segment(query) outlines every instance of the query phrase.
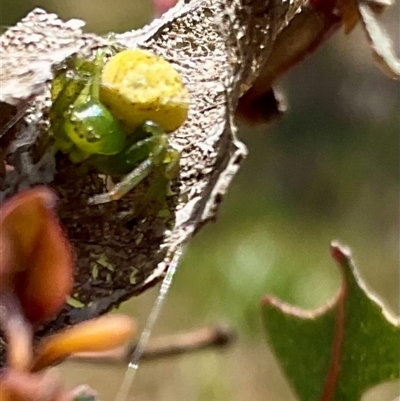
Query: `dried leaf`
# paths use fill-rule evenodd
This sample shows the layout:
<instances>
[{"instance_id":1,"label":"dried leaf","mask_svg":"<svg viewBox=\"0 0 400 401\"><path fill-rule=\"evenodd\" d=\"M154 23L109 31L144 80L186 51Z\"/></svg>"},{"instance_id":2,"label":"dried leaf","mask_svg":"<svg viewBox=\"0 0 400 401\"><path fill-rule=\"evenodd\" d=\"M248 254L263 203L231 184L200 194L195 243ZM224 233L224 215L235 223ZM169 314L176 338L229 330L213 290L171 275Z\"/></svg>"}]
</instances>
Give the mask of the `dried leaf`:
<instances>
[{"instance_id":1,"label":"dried leaf","mask_svg":"<svg viewBox=\"0 0 400 401\"><path fill-rule=\"evenodd\" d=\"M16 171L6 175L3 195L8 196L23 187L51 181L60 196L59 214L78 256L73 297L85 307L75 309L67 305L57 319L36 334L42 335L47 332L104 313L124 300L143 291L160 280L173 257L201 225L213 218L220 202L246 153L244 145L236 139L232 117L239 97L245 89L251 86L260 67L264 64L275 36L301 9L303 1L278 3L271 12L269 3L259 0L234 1L228 8L225 1L195 0L189 2L181 2L162 17L141 30L114 36L116 46L147 49L165 58L178 70L190 92L191 101L188 121L171 136L171 145L182 152L179 179L172 185L175 195L169 199L170 216L166 217L150 215L141 220L134 220L130 213L136 201L144 197L148 182L119 201L101 205L89 206L86 201L89 197L105 190L105 183L94 174L81 177L76 166L58 154L56 160L51 152L38 153L38 146L46 136L47 116L43 114L43 105L49 103L48 86L43 86L43 93L35 98L33 111L25 117L30 121L29 127L12 145L12 158ZM1 38L2 53L8 57L18 53L29 57L35 48L37 54L45 54L50 67L59 63L50 55L65 47L80 45L79 54L86 57L101 48L107 49L111 40L82 33L41 10L36 9ZM2 73L1 80L20 85L14 74ZM11 103L21 94L11 95ZM30 45L28 52L25 44L29 41ZM34 88L36 77L31 84Z\"/></svg>"},{"instance_id":2,"label":"dried leaf","mask_svg":"<svg viewBox=\"0 0 400 401\"><path fill-rule=\"evenodd\" d=\"M312 0L310 2L312 6L304 6L301 13L296 14L290 22L277 36L273 44L270 55L252 86L239 100L237 115L252 123L264 123L269 121L275 116L286 110L286 105L282 94L272 89L276 81L289 70L315 51L341 26L342 20L334 10L333 2Z\"/></svg>"},{"instance_id":3,"label":"dried leaf","mask_svg":"<svg viewBox=\"0 0 400 401\"><path fill-rule=\"evenodd\" d=\"M337 3L339 10L340 10L343 24L345 33L347 34L351 32L360 20L360 14L358 9L358 5L359 1L357 0L338 0Z\"/></svg>"},{"instance_id":4,"label":"dried leaf","mask_svg":"<svg viewBox=\"0 0 400 401\"><path fill-rule=\"evenodd\" d=\"M382 71L390 77L396 79L400 79L400 61L394 52L393 45L390 39L381 24L377 21L376 14L373 7L370 3L359 2L359 9L363 26L369 40L372 52Z\"/></svg>"},{"instance_id":5,"label":"dried leaf","mask_svg":"<svg viewBox=\"0 0 400 401\"><path fill-rule=\"evenodd\" d=\"M77 53L84 57L92 56L99 48L107 50L110 44L122 48L143 48L151 51L172 63L182 77L189 90L191 100L188 121L170 136L172 146L182 152L179 177L173 184L174 195L168 199L169 217L148 215L142 219L135 219L133 211L136 202L146 196L147 187L151 182L146 182L118 201L102 205L88 205L87 199L106 190L106 182L96 174L82 175L68 159L45 147L49 122L46 113L46 108L50 103L48 88L40 77L34 74L26 79L26 66L13 62L14 70L0 70L0 80L16 90L6 95L4 101L15 104L34 94L31 110L25 117L29 124L11 145L9 159L16 171L6 173L1 194L5 197L39 183L51 183L60 196L59 215L77 254L77 266L73 299L83 307L77 308L66 305L54 321L38 330L37 335L41 336L50 331L102 314L134 295L139 294L160 280L173 259L196 232L208 221L214 219L218 207L247 152L245 147L236 137L236 128L233 118L240 97L254 85L259 74L267 63L276 39L290 24L310 7L309 0L282 1L246 0L241 1L209 0L181 0L174 8L141 30L115 35L110 39L82 33L80 29L71 29L72 22L61 22L53 15L37 9L0 38L0 54L6 58L24 57L26 61L33 55L46 63L46 69L56 68L60 64L57 51L79 47ZM267 87L267 101L263 105L272 105L276 111L277 100ZM288 37L296 37L294 31Z\"/></svg>"}]
</instances>

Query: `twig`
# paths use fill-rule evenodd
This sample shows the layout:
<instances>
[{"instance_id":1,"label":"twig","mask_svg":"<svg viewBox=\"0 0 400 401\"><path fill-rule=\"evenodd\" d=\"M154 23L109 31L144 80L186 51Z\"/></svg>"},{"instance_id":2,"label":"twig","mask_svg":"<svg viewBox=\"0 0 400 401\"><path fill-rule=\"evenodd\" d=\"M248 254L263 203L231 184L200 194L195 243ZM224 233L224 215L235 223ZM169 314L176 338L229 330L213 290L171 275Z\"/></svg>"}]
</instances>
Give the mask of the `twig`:
<instances>
[{"instance_id":1,"label":"twig","mask_svg":"<svg viewBox=\"0 0 400 401\"><path fill-rule=\"evenodd\" d=\"M144 352L141 359L143 361L148 361L168 357L204 350L208 348L223 348L232 344L236 338L236 333L229 325L219 324L211 327L204 327L188 332L163 336L151 342ZM135 349L136 345L122 348L110 352L94 353L80 353L72 356L67 360L82 363L124 364L128 363Z\"/></svg>"}]
</instances>

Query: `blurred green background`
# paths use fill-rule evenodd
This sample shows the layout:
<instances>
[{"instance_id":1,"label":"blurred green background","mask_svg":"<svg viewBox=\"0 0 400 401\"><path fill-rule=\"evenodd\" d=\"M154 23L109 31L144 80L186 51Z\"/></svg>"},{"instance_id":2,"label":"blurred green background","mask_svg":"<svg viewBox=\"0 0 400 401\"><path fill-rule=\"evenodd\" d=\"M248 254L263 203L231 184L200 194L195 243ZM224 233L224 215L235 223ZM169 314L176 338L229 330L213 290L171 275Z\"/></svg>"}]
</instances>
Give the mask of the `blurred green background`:
<instances>
[{"instance_id":1,"label":"blurred green background","mask_svg":"<svg viewBox=\"0 0 400 401\"><path fill-rule=\"evenodd\" d=\"M154 332L154 336L189 329L222 320L237 328L239 339L233 347L223 352L206 352L174 359L141 364L130 399L141 400L291 401L295 399L264 341L260 317L260 298L267 293L272 293L286 300L308 308L320 306L333 296L339 285L338 272L329 254L330 240L338 239L352 248L361 273L367 283L395 312L399 313L399 197L399 85L385 77L374 65L364 36L359 28L349 37L339 34L326 46L291 72L281 84L289 100L290 110L283 118L267 127L258 128L241 126L240 136L249 148L249 155L220 209L218 221L205 227L193 241L179 270ZM63 18L82 18L88 21L87 30L103 33L140 27L152 18L152 6L148 0L76 0L56 1L1 0L1 25L12 25L36 5L57 13ZM67 385L87 383L98 391L102 400L113 400L122 379L124 368L70 364L65 364L62 369ZM123 306L122 310L139 318L139 324L143 325L158 291L154 289ZM364 401L390 400L396 396L398 385L381 385L364 396ZM392 38L399 39L398 6L383 18Z\"/></svg>"}]
</instances>

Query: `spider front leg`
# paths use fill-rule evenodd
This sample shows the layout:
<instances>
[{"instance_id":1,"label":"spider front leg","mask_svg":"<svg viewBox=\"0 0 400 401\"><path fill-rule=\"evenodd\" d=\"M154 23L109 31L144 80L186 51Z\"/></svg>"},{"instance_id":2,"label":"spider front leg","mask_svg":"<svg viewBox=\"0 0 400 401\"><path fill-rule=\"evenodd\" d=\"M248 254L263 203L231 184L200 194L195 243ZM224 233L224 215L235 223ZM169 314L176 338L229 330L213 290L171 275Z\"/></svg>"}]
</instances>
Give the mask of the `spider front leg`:
<instances>
[{"instance_id":1,"label":"spider front leg","mask_svg":"<svg viewBox=\"0 0 400 401\"><path fill-rule=\"evenodd\" d=\"M161 175L158 179L160 182L160 188L168 186L169 181L176 177L179 169L179 154L176 150L168 149L168 138L164 131L157 125L151 122L145 122L141 128L134 133L126 148L116 155L106 158L102 156L94 157L92 163L98 171L111 175L121 175L126 174L119 183L115 184L111 190L105 193L96 195L88 199L88 204L100 204L109 202L120 199L134 188L141 182L154 170L161 171ZM154 192L160 192L156 181L152 186L156 187ZM152 136L137 140L136 138L150 135Z\"/></svg>"}]
</instances>

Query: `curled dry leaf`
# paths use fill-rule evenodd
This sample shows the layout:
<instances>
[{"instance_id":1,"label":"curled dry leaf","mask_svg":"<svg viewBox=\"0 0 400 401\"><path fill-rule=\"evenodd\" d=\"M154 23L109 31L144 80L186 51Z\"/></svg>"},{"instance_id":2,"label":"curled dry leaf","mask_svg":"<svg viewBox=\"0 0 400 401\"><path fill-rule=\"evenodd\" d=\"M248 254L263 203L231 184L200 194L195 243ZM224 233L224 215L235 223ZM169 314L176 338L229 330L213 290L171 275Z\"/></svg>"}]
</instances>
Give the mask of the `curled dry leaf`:
<instances>
[{"instance_id":1,"label":"curled dry leaf","mask_svg":"<svg viewBox=\"0 0 400 401\"><path fill-rule=\"evenodd\" d=\"M304 6L301 13L296 14L291 21L277 36L274 42L269 56L258 76L251 87L239 100L237 115L247 121L253 123L263 123L268 122L274 117L287 110L283 96L273 88L274 83L294 66L311 54L333 34L342 24L342 18L334 12L335 1L311 0L309 5Z\"/></svg>"},{"instance_id":2,"label":"curled dry leaf","mask_svg":"<svg viewBox=\"0 0 400 401\"><path fill-rule=\"evenodd\" d=\"M346 34L350 33L354 28L360 20L360 16L358 8L359 0L337 0L337 4L340 11L343 23L344 30Z\"/></svg>"},{"instance_id":3,"label":"curled dry leaf","mask_svg":"<svg viewBox=\"0 0 400 401\"><path fill-rule=\"evenodd\" d=\"M384 29L379 23L377 19L377 14L374 10L373 3L359 3L359 10L361 17L364 30L370 43L374 58L375 58L382 71L390 77L394 79L400 79L400 60L396 55L393 48L393 44Z\"/></svg>"},{"instance_id":4,"label":"curled dry leaf","mask_svg":"<svg viewBox=\"0 0 400 401\"><path fill-rule=\"evenodd\" d=\"M88 199L106 190L106 183L96 174L79 174L79 167L60 154L55 158L51 148L45 147L49 122L45 107L51 103L47 85L42 85L43 91L33 99L31 111L24 117L31 123L11 145L8 160L15 170L5 175L2 196L7 197L24 187L50 182L60 196L58 213L77 254L77 267L72 297L84 307L75 308L67 304L56 320L38 330L38 336L104 313L128 298L145 290L162 278L172 259L204 223L214 218L217 208L246 153L246 147L236 139L236 129L232 119L239 97L245 89L251 87L259 69L264 64L275 37L302 8L305 0L278 3L273 13L263 0L234 1L228 6L224 0L194 0L189 2L179 2L176 7L141 30L114 35L112 42L114 48L143 48L169 61L180 74L190 94L190 107L188 119L181 128L169 136L171 146L181 152L179 177L172 185L173 195L168 199L169 216L149 215L142 219L133 219L130 212L136 201L143 198L148 182L136 188L120 200L102 205L88 205ZM78 55L89 57L102 48L107 52L111 40L84 33L71 22L63 22L52 14L36 9L0 38L0 52L8 61L6 70L1 70L1 82L14 83L15 92L3 93L3 101L15 104L17 98L24 99L17 87L30 85L29 80L21 81L33 55L54 68L60 62L52 56L63 49L79 47ZM30 76L35 95L41 76L32 71Z\"/></svg>"},{"instance_id":5,"label":"curled dry leaf","mask_svg":"<svg viewBox=\"0 0 400 401\"><path fill-rule=\"evenodd\" d=\"M400 61L394 50L392 42L385 31L382 25L378 20L378 16L388 7L393 5L393 0L337 0L337 4L342 16L345 33L350 33L358 22L361 21L362 26L369 42L372 53L379 66L384 73L391 78L396 79L400 79Z\"/></svg>"},{"instance_id":6,"label":"curled dry leaf","mask_svg":"<svg viewBox=\"0 0 400 401\"><path fill-rule=\"evenodd\" d=\"M365 31L374 57L385 74L391 78L398 79L400 75L400 63L393 49L392 42L377 19L377 15L381 13L392 4L390 0L310 0L310 4L305 4L302 9L276 37L269 56L253 85L239 100L237 115L248 122L255 123L266 123L286 109L286 105L280 93L275 91L273 87L278 79L290 69L311 54L337 31L342 25L346 33L350 33L360 20Z\"/></svg>"},{"instance_id":7,"label":"curled dry leaf","mask_svg":"<svg viewBox=\"0 0 400 401\"><path fill-rule=\"evenodd\" d=\"M9 290L14 293L21 305L24 315L31 323L35 324L49 318L61 308L72 288L73 267L73 260L71 248L63 233L54 210L56 196L52 191L44 187L35 187L12 197L1 206L0 213L0 245L1 249L0 270L0 288L3 293Z\"/></svg>"},{"instance_id":8,"label":"curled dry leaf","mask_svg":"<svg viewBox=\"0 0 400 401\"><path fill-rule=\"evenodd\" d=\"M11 143L7 161L14 169L5 172L1 195L6 198L28 186L50 182L60 196L59 215L77 254L77 267L72 297L83 307L65 306L56 319L39 329L38 336L104 313L134 295L139 294L159 281L180 250L203 225L214 218L219 205L247 152L246 148L236 137L236 128L233 119L240 97L254 87L262 87L256 79L265 67L274 63L273 57L283 56L274 45L279 38L288 45L295 37L298 28L304 34L317 28L312 1L302 0L270 2L263 0L182 0L171 10L142 29L105 38L81 32L82 24L75 20L64 22L38 8L0 38L0 54L6 68L0 69L2 86L2 101L18 106L30 98L32 108L24 115L29 124L18 132L18 138ZM173 195L168 200L169 215L150 215L140 219L132 218L132 206L146 195L147 181L119 200L101 205L88 205L88 199L107 190L107 181L93 173L81 175L78 167L46 145L48 141L49 120L46 109L51 104L48 87L51 76L39 73L60 67L60 53L77 54L83 57L93 56L99 49L108 51L111 43L117 49L142 48L166 59L178 71L189 91L190 107L187 122L169 137L171 146L181 152L179 177L172 185ZM272 72L268 72L265 90L254 97L266 95L262 107L272 107L264 112L269 116L279 110L279 101L271 92L271 82L319 43L317 37L303 39L299 47L288 53L290 60L278 59ZM321 36L326 37L337 20L328 17L319 29ZM40 60L41 69L35 67L31 59Z\"/></svg>"}]
</instances>

